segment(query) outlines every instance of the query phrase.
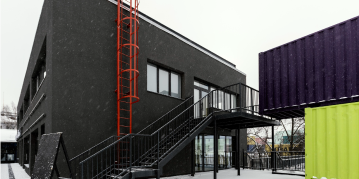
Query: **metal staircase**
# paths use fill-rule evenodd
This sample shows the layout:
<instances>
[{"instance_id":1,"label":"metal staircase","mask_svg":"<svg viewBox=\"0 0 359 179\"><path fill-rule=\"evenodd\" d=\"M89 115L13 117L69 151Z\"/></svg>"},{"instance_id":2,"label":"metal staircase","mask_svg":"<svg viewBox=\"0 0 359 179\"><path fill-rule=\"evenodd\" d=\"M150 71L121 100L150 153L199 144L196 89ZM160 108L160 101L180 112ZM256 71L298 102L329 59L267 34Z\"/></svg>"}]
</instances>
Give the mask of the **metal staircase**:
<instances>
[{"instance_id":1,"label":"metal staircase","mask_svg":"<svg viewBox=\"0 0 359 179\"><path fill-rule=\"evenodd\" d=\"M222 113L226 113L232 115L236 113L242 113L249 114L255 117L260 117L257 111L257 102L253 102L257 97L253 91L248 91L248 87L242 84L236 84L228 87L212 91L197 102L193 103L193 96L189 98L154 122L144 129L137 133L128 134L120 138L116 136L112 136L104 141L77 156L70 160L74 178L120 178L159 177L162 173L162 168L179 152L207 127L213 122L215 117ZM225 99L236 100L237 106L231 108L232 101L227 101ZM235 95L234 99L224 97L227 94Z\"/></svg>"}]
</instances>

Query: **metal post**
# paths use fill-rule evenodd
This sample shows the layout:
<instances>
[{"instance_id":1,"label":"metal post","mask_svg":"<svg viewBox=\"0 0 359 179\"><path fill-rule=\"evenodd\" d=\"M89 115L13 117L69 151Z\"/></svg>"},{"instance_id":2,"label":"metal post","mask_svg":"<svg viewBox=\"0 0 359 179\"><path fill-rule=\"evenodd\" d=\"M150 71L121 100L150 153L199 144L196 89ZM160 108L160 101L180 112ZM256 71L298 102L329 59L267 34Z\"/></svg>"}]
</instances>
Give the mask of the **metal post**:
<instances>
[{"instance_id":1,"label":"metal post","mask_svg":"<svg viewBox=\"0 0 359 179\"><path fill-rule=\"evenodd\" d=\"M274 140L275 142L274 137L274 125L272 125L272 151L271 156L272 174L275 170L275 155Z\"/></svg>"},{"instance_id":2,"label":"metal post","mask_svg":"<svg viewBox=\"0 0 359 179\"><path fill-rule=\"evenodd\" d=\"M253 90L251 87L251 101L252 105L251 103L252 108L251 106L252 110L251 108L252 111L252 114L254 114L254 107L253 94Z\"/></svg>"},{"instance_id":3,"label":"metal post","mask_svg":"<svg viewBox=\"0 0 359 179\"><path fill-rule=\"evenodd\" d=\"M239 107L241 113L242 111L242 90L241 86L243 85L240 85L239 88Z\"/></svg>"},{"instance_id":4,"label":"metal post","mask_svg":"<svg viewBox=\"0 0 359 179\"><path fill-rule=\"evenodd\" d=\"M132 136L130 136L130 141L129 146L130 144L129 148L130 147L129 151L130 153L129 157L130 159L130 165L129 163L130 167L130 171L131 173L132 161Z\"/></svg>"},{"instance_id":5,"label":"metal post","mask_svg":"<svg viewBox=\"0 0 359 179\"><path fill-rule=\"evenodd\" d=\"M204 148L205 144L205 138L203 133L202 136L202 171L205 171L205 165L204 160L205 162L204 156L204 152L205 146Z\"/></svg>"},{"instance_id":6,"label":"metal post","mask_svg":"<svg viewBox=\"0 0 359 179\"><path fill-rule=\"evenodd\" d=\"M160 178L160 174L159 159L159 150L160 150L159 148L160 142L159 143L160 139L159 135L160 137L159 132L158 130L157 135L158 133L157 138L157 177L155 178L159 179Z\"/></svg>"},{"instance_id":7,"label":"metal post","mask_svg":"<svg viewBox=\"0 0 359 179\"><path fill-rule=\"evenodd\" d=\"M191 176L194 176L195 174L195 140L196 139L192 140L191 145L192 143L192 148L191 157L192 161L191 159Z\"/></svg>"},{"instance_id":8,"label":"metal post","mask_svg":"<svg viewBox=\"0 0 359 179\"><path fill-rule=\"evenodd\" d=\"M243 150L242 160L243 166L243 171L245 168L245 151Z\"/></svg>"},{"instance_id":9,"label":"metal post","mask_svg":"<svg viewBox=\"0 0 359 179\"><path fill-rule=\"evenodd\" d=\"M218 146L217 130L216 118L214 118L214 157L213 155L214 163L213 161L214 167L214 179L217 179L217 175L218 159L217 161L218 153L218 148L217 144Z\"/></svg>"},{"instance_id":10,"label":"metal post","mask_svg":"<svg viewBox=\"0 0 359 179\"><path fill-rule=\"evenodd\" d=\"M224 137L225 143L224 147L225 145L225 150L224 148L225 152L224 163L224 168L227 168L228 164L227 163L227 146L226 148L227 144L227 140L225 135Z\"/></svg>"},{"instance_id":11,"label":"metal post","mask_svg":"<svg viewBox=\"0 0 359 179\"><path fill-rule=\"evenodd\" d=\"M240 126L238 126L237 133L237 146L238 156L237 158L238 162L237 175L240 176Z\"/></svg>"},{"instance_id":12,"label":"metal post","mask_svg":"<svg viewBox=\"0 0 359 179\"><path fill-rule=\"evenodd\" d=\"M239 159L240 152L239 149L239 145L238 141L239 135L239 129L237 129L235 130L236 136L236 149L235 164L235 169L239 170L239 162L240 164Z\"/></svg>"}]
</instances>

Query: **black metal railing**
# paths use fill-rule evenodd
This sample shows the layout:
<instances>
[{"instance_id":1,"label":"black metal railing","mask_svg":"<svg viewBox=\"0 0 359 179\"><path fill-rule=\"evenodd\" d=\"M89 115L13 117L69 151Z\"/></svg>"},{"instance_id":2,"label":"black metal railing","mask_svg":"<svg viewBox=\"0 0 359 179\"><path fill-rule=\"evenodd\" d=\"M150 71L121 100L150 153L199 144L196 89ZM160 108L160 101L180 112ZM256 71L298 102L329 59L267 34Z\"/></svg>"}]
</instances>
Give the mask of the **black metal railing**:
<instances>
[{"instance_id":1,"label":"black metal railing","mask_svg":"<svg viewBox=\"0 0 359 179\"><path fill-rule=\"evenodd\" d=\"M98 178L111 176L118 177L131 174L130 171L135 170L153 168L158 169L160 162L176 148L198 128L206 121L211 118L211 114L203 114L204 109L203 107L207 102L213 92L212 92L195 103L191 105L171 119L167 118L159 120L152 124L159 126L156 130L149 128L145 130L154 131L150 134L129 134L116 141L82 161L80 163L81 173L80 171L81 178ZM167 113L172 115L179 112ZM200 114L197 116L194 114Z\"/></svg>"},{"instance_id":2,"label":"black metal railing","mask_svg":"<svg viewBox=\"0 0 359 179\"><path fill-rule=\"evenodd\" d=\"M275 154L274 161L273 172L284 173L288 173L288 170L290 173L297 172L302 172L304 176L305 168L305 152L303 151L276 151Z\"/></svg>"},{"instance_id":3,"label":"black metal railing","mask_svg":"<svg viewBox=\"0 0 359 179\"><path fill-rule=\"evenodd\" d=\"M286 151L262 152L245 152L247 151L243 152L243 161L242 167L244 168L261 170L270 169L274 172L278 172L279 171L284 174L287 173L293 173L293 171L300 172L305 172L305 152L303 151ZM271 162L274 159L274 163ZM273 158L272 159L272 155L275 157Z\"/></svg>"},{"instance_id":4,"label":"black metal railing","mask_svg":"<svg viewBox=\"0 0 359 179\"><path fill-rule=\"evenodd\" d=\"M230 111L237 111L250 113L258 115L259 111L259 91L253 88L241 83L231 85L224 87L219 90L218 94L223 94L224 103L225 105L225 110L226 108L227 110L228 106L233 106L235 107L231 107Z\"/></svg>"},{"instance_id":5,"label":"black metal railing","mask_svg":"<svg viewBox=\"0 0 359 179\"><path fill-rule=\"evenodd\" d=\"M193 96L192 96L188 98L180 104L162 116L140 131L139 134L151 134L156 130L167 123L172 119L178 115L193 104Z\"/></svg>"},{"instance_id":6,"label":"black metal railing","mask_svg":"<svg viewBox=\"0 0 359 179\"><path fill-rule=\"evenodd\" d=\"M272 169L272 166L271 153L259 152L248 152L244 151L243 154L243 161L242 167L244 168L261 170L268 169Z\"/></svg>"},{"instance_id":7,"label":"black metal railing","mask_svg":"<svg viewBox=\"0 0 359 179\"><path fill-rule=\"evenodd\" d=\"M138 133L136 134L129 134L113 142L80 162L79 163L80 171L78 173L79 178L89 178L118 177L126 175L131 175L131 170L159 169L161 161L171 154L172 158L174 154L172 151L181 145L182 142L189 137L200 127L207 121L211 119L213 113L222 111L233 112L243 112L258 115L258 91L239 82L238 84L232 85L216 90L212 91L198 101L193 103L193 97L189 98L174 109L166 114Z\"/></svg>"},{"instance_id":8,"label":"black metal railing","mask_svg":"<svg viewBox=\"0 0 359 179\"><path fill-rule=\"evenodd\" d=\"M70 159L71 170L73 174L73 178L77 178L81 175L79 175L80 169L80 165L79 165L82 160L84 160L92 155L97 152L101 150L111 144L119 138L118 136L111 136L106 139L92 147L85 151Z\"/></svg>"},{"instance_id":9,"label":"black metal railing","mask_svg":"<svg viewBox=\"0 0 359 179\"><path fill-rule=\"evenodd\" d=\"M138 133L141 134L151 134L154 130L159 128L159 126L163 126L165 124L171 119L172 119L187 108L192 104L193 104L193 96L191 96L174 108L149 125ZM74 173L75 178L78 178L75 176L79 176L78 172L80 171L80 162L91 156L93 154L108 146L114 142L120 139L118 136L112 136L108 138L92 147L78 155L69 160L72 168L72 172Z\"/></svg>"},{"instance_id":10,"label":"black metal railing","mask_svg":"<svg viewBox=\"0 0 359 179\"><path fill-rule=\"evenodd\" d=\"M237 83L237 84L230 85L214 91L212 99L209 102L214 104L208 104L216 110L224 110L230 112L237 112L246 113L254 115L259 116L272 120L274 120L274 118L259 114L259 91L251 87L241 83Z\"/></svg>"}]
</instances>

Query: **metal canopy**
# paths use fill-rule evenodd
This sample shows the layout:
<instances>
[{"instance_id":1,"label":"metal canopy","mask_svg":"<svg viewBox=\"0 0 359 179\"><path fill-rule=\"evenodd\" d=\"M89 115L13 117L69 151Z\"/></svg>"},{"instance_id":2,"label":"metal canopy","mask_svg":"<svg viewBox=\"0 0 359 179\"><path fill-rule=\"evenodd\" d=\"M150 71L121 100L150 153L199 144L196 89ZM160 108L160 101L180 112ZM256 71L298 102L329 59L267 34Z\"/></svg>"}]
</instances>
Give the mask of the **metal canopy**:
<instances>
[{"instance_id":1,"label":"metal canopy","mask_svg":"<svg viewBox=\"0 0 359 179\"><path fill-rule=\"evenodd\" d=\"M236 129L240 128L241 129L250 128L261 127L272 126L276 126L280 125L279 121L258 115L259 114L254 114L246 112L242 112L238 111L240 112L219 112L214 115L217 122L217 127L229 129Z\"/></svg>"}]
</instances>

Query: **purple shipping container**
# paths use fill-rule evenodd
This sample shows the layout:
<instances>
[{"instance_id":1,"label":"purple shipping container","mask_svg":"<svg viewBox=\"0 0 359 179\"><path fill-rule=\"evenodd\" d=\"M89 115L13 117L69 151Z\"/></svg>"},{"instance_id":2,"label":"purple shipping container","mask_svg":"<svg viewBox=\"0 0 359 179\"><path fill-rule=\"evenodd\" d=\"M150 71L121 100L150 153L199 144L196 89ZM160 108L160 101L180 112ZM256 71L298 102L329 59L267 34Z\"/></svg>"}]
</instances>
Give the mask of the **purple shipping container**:
<instances>
[{"instance_id":1,"label":"purple shipping container","mask_svg":"<svg viewBox=\"0 0 359 179\"><path fill-rule=\"evenodd\" d=\"M259 54L259 85L260 97L259 106L260 114L264 114L278 119L282 119L296 117L304 117L304 108L332 105L359 101L359 16L351 19L325 29Z\"/></svg>"}]
</instances>

